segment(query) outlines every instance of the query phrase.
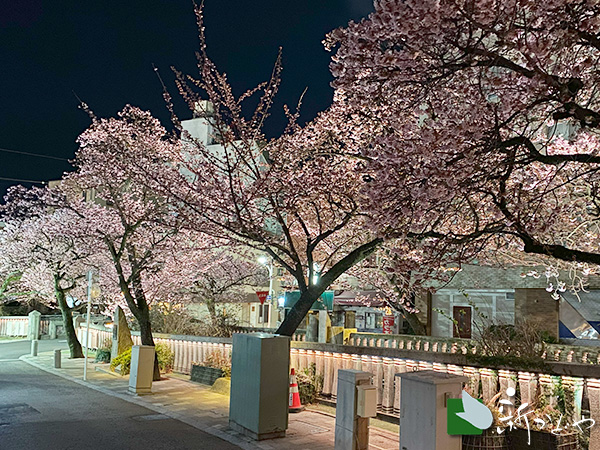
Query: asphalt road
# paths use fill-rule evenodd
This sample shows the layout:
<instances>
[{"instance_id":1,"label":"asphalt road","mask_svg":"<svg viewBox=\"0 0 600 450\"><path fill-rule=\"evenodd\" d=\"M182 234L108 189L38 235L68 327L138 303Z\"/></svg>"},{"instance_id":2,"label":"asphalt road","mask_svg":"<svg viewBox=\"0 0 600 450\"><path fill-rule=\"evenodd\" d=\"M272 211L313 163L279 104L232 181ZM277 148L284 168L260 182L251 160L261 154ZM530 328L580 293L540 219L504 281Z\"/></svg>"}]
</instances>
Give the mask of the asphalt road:
<instances>
[{"instance_id":1,"label":"asphalt road","mask_svg":"<svg viewBox=\"0 0 600 450\"><path fill-rule=\"evenodd\" d=\"M85 450L163 450L205 449L218 450L239 450L238 447L183 423L145 408L93 390L40 370L18 360L19 356L29 353L30 341L7 343L0 342L0 450L66 450L70 449ZM68 347L64 341L40 341L39 352Z\"/></svg>"}]
</instances>

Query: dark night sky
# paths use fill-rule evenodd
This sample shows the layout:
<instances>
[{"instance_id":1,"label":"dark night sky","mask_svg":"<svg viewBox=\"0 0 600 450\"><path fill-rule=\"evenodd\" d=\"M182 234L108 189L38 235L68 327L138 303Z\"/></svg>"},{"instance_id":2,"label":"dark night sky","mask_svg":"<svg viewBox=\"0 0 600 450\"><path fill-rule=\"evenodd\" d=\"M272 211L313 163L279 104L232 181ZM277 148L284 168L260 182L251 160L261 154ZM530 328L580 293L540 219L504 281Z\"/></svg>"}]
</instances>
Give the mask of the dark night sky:
<instances>
[{"instance_id":1,"label":"dark night sky","mask_svg":"<svg viewBox=\"0 0 600 450\"><path fill-rule=\"evenodd\" d=\"M73 158L76 147L75 139L90 124L87 115L78 109L73 90L100 116L113 116L127 103L149 110L168 126L168 115L162 98L160 85L152 69L152 63L157 65L172 94L177 94L169 67L173 65L184 72L197 75L194 52L199 44L191 0L139 0L88 2L68 0L12 0L0 4L0 148L42 154L65 159ZM309 120L330 104L332 93L328 67L330 56L320 43L328 31L365 16L372 10L372 0L304 0L296 2L277 0L205 0L205 22L209 55L221 71L225 71L238 94L269 78L279 45L283 47L283 79L279 96L266 130L271 137L283 129L284 119L281 109L283 104L295 105L303 89L308 86L302 109L302 121ZM0 151L0 178L14 178L45 181L59 178L70 166L67 161L19 155ZM177 107L180 118L189 118L189 112L181 102ZM14 182L0 180L0 196Z\"/></svg>"}]
</instances>

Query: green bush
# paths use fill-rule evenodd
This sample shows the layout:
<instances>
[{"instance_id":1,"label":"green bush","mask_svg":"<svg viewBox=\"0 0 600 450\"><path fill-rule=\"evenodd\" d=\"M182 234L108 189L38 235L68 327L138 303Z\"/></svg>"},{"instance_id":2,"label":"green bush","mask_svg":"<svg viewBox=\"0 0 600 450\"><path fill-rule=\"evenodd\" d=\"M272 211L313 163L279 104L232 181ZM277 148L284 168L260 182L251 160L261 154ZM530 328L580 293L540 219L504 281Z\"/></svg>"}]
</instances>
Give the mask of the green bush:
<instances>
[{"instance_id":1,"label":"green bush","mask_svg":"<svg viewBox=\"0 0 600 450\"><path fill-rule=\"evenodd\" d=\"M323 381L323 377L316 374L316 368L315 364L311 364L310 367L298 372L297 377L298 387L301 403L304 405L315 403L318 396L322 389Z\"/></svg>"},{"instance_id":2,"label":"green bush","mask_svg":"<svg viewBox=\"0 0 600 450\"><path fill-rule=\"evenodd\" d=\"M130 374L131 354L132 351L131 348L120 354L111 361L110 369L115 372L116 367L121 366L120 371L122 376Z\"/></svg>"},{"instance_id":3,"label":"green bush","mask_svg":"<svg viewBox=\"0 0 600 450\"><path fill-rule=\"evenodd\" d=\"M172 372L173 368L175 353L167 344L159 343L155 346L155 350L158 358L158 362L161 373Z\"/></svg>"},{"instance_id":4,"label":"green bush","mask_svg":"<svg viewBox=\"0 0 600 450\"><path fill-rule=\"evenodd\" d=\"M109 363L111 358L112 339L106 339L101 346L97 349L95 358L95 362L100 362Z\"/></svg>"},{"instance_id":5,"label":"green bush","mask_svg":"<svg viewBox=\"0 0 600 450\"><path fill-rule=\"evenodd\" d=\"M159 367L161 372L164 373L172 371L174 359L174 353L167 344L160 343L155 346L155 350L158 360ZM120 372L122 376L130 374L131 356L131 349L130 349L115 357L111 363L111 370L115 370L117 366L121 365L121 370Z\"/></svg>"}]
</instances>

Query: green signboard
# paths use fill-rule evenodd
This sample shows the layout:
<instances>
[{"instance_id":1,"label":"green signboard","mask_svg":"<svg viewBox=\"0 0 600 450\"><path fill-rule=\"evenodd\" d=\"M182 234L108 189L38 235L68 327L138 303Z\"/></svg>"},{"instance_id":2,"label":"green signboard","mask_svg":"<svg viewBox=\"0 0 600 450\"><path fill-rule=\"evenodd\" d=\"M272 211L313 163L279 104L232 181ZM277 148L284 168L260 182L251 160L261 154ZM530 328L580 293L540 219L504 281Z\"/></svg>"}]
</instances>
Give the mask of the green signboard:
<instances>
[{"instance_id":1,"label":"green signboard","mask_svg":"<svg viewBox=\"0 0 600 450\"><path fill-rule=\"evenodd\" d=\"M333 305L334 291L325 291L316 302L313 303L311 310L327 310L331 311L333 309ZM284 305L285 308L292 308L296 304L299 299L301 294L300 291L289 291L285 293L284 298L285 298Z\"/></svg>"}]
</instances>

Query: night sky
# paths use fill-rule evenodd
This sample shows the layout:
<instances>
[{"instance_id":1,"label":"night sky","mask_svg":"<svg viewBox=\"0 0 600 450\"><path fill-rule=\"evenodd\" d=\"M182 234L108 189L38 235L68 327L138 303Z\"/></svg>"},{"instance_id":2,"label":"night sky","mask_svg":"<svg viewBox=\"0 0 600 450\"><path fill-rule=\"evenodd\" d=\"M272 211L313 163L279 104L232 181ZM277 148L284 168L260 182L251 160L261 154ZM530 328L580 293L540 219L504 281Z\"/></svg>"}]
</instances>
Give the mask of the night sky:
<instances>
[{"instance_id":1,"label":"night sky","mask_svg":"<svg viewBox=\"0 0 600 450\"><path fill-rule=\"evenodd\" d=\"M73 91L101 117L113 116L128 103L150 111L169 127L169 117L164 104L160 85L152 68L153 63L159 68L171 93L177 97L170 65L196 76L195 54L198 44L196 24L191 1L105 0L100 2L23 0L12 0L0 4L0 150L0 196L13 182L3 178L43 181L58 179L68 170L76 148L75 138L89 125L89 117L79 109ZM277 0L205 0L205 19L208 53L220 70L225 72L238 95L269 77L279 46L283 47L283 80L273 114L266 126L267 135L274 136L284 128L285 119L281 110L284 103L294 106L305 87L309 87L303 102L301 122L309 120L330 104L332 95L328 66L331 55L323 49L321 42L327 32L365 16L372 10L372 0L304 0L296 2ZM176 106L181 119L190 118L190 113L180 101ZM5 149L46 155L53 158L43 158L6 152Z\"/></svg>"}]
</instances>

